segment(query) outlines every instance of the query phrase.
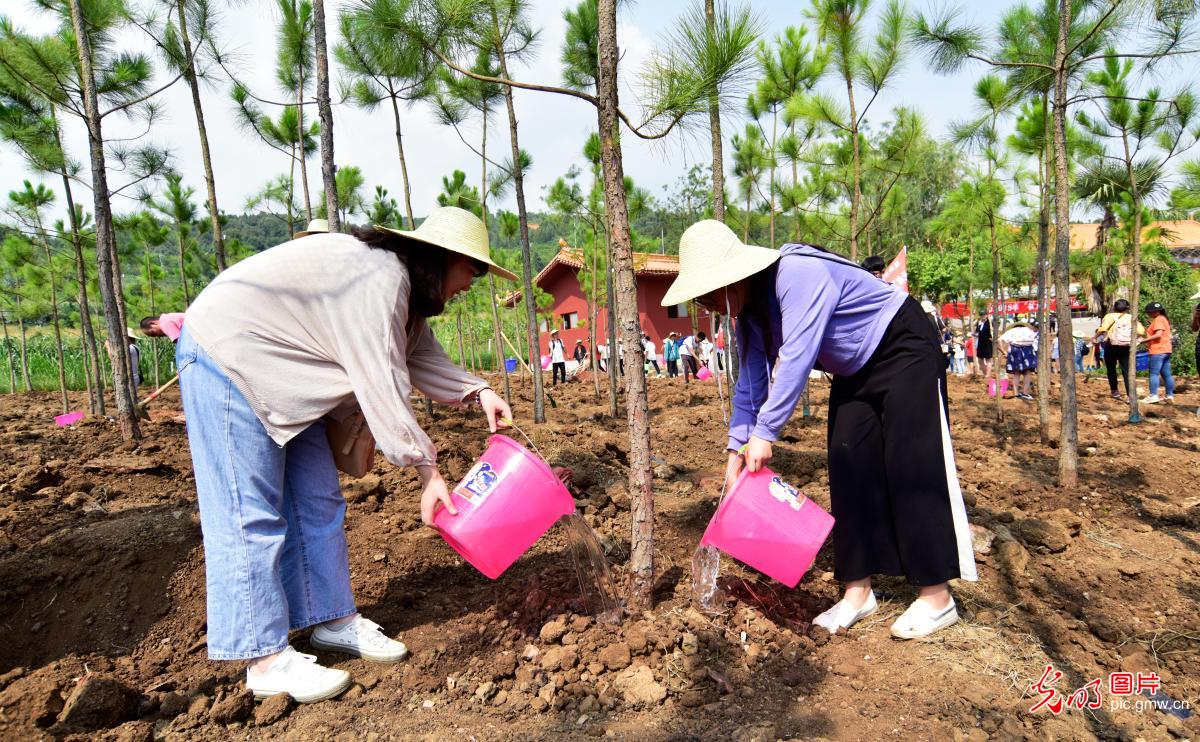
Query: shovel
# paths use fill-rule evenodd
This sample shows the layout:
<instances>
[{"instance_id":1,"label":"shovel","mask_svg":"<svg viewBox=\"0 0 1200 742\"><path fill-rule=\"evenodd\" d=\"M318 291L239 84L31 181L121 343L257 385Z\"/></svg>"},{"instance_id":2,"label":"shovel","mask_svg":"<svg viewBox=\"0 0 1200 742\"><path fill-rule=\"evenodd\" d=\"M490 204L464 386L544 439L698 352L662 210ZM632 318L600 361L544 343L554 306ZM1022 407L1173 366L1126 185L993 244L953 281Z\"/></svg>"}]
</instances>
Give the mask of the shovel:
<instances>
[{"instance_id":1,"label":"shovel","mask_svg":"<svg viewBox=\"0 0 1200 742\"><path fill-rule=\"evenodd\" d=\"M172 386L178 382L179 377L177 373L174 377L150 394L142 401L135 405L135 412L138 417L142 419L149 419L146 409L148 404Z\"/></svg>"}]
</instances>

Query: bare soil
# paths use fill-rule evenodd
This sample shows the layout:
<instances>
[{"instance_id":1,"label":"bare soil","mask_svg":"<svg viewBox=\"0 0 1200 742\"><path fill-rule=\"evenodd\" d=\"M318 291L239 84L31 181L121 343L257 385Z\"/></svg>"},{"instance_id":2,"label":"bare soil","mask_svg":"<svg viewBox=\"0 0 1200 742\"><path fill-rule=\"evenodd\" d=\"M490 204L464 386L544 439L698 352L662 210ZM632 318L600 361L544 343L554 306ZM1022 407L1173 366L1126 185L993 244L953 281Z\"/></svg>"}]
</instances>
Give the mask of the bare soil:
<instances>
[{"instance_id":1,"label":"bare soil","mask_svg":"<svg viewBox=\"0 0 1200 742\"><path fill-rule=\"evenodd\" d=\"M1068 491L1055 486L1056 451L1038 442L1035 405L1006 399L1007 422L997 424L982 381L950 380L952 428L961 480L976 533L980 581L953 585L962 621L925 641L899 642L887 629L916 593L903 580L886 578L876 585L883 609L845 635L831 638L808 622L837 599L828 545L795 591L724 558L722 583L729 596L724 614L705 617L690 607L690 557L718 499L725 435L715 386L654 379L652 385L658 549L656 607L613 628L585 616L561 528L555 528L497 582L481 576L418 520L416 478L378 459L374 474L345 486L353 584L362 612L403 638L414 652L409 661L388 667L320 652L321 661L351 671L358 683L340 699L293 709L283 699L254 706L241 689L243 665L206 660L204 563L187 442L175 392L163 397L140 445L122 443L112 422L89 420L71 429L54 428L55 395L6 396L0 405L0 737L189 738L501 739L615 737L634 739L1160 739L1200 737L1200 715L1183 721L1161 711L1111 708L1106 679L1112 671L1157 672L1163 693L1200 708L1200 422L1195 382L1171 405L1146 406L1144 423L1132 426L1101 380L1081 383L1081 485ZM557 388L548 426L528 424L528 390L519 388L518 420L551 462L574 468L577 498L621 576L629 554L626 420L608 418L586 382ZM773 468L826 508L825 382L817 382L810 419L797 414L777 448ZM449 480L462 476L489 436L480 415L440 408L428 423ZM1103 709L1029 712L1037 698L1029 690L1048 664L1065 674L1055 687L1065 694L1101 677ZM313 652L300 631L292 643Z\"/></svg>"}]
</instances>

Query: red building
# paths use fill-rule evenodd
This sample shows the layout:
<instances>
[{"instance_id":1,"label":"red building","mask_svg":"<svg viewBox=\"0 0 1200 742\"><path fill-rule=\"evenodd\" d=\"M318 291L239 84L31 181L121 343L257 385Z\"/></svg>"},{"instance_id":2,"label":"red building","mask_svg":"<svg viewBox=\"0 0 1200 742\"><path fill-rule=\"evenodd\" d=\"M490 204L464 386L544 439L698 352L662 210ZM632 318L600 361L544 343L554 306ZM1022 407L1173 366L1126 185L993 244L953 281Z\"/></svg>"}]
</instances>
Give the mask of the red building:
<instances>
[{"instance_id":1,"label":"red building","mask_svg":"<svg viewBox=\"0 0 1200 742\"><path fill-rule=\"evenodd\" d=\"M552 322L543 319L539 340L540 352L545 354L549 340L549 330L558 329L569 357L577 340L588 343L588 308L583 289L578 279L578 272L583 266L583 253L568 247L560 250L534 279L534 284L553 297ZM639 314L642 331L650 336L660 353L663 340L672 330L683 336L691 334L692 322L687 304L663 308L660 303L668 288L679 272L678 256L653 253L634 253ZM606 306L600 305L596 319L596 343L606 343L608 327ZM709 312L697 308L700 313L697 319L699 329L706 332L710 330ZM519 292L510 299L510 304L521 299Z\"/></svg>"}]
</instances>

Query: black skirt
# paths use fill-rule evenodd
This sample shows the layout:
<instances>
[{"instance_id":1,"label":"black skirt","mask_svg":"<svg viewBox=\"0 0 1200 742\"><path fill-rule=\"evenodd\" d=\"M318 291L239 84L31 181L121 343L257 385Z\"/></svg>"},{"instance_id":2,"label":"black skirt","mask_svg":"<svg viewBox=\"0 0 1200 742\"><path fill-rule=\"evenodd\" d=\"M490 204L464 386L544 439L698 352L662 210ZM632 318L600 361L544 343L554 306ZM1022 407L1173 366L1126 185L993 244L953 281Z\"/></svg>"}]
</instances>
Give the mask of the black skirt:
<instances>
[{"instance_id":1,"label":"black skirt","mask_svg":"<svg viewBox=\"0 0 1200 742\"><path fill-rule=\"evenodd\" d=\"M938 338L915 300L908 298L893 319L875 353L861 370L850 376L834 378L831 391L828 439L830 492L835 525L833 530L835 578L848 582L876 574L903 576L917 586L935 585L956 578L977 580L965 505L957 477L949 434L945 365Z\"/></svg>"}]
</instances>

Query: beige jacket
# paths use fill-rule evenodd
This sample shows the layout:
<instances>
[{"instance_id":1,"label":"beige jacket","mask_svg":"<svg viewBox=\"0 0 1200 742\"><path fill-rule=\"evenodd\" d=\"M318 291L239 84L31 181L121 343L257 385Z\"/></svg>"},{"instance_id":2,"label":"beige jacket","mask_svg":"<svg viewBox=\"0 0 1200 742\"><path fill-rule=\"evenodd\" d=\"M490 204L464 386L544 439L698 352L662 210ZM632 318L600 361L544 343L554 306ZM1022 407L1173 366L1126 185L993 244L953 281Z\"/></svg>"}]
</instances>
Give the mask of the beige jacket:
<instances>
[{"instance_id":1,"label":"beige jacket","mask_svg":"<svg viewBox=\"0 0 1200 742\"><path fill-rule=\"evenodd\" d=\"M409 272L393 253L368 247L347 234L315 234L255 254L223 272L206 287L187 310L186 329L240 390L273 440L280 446L329 413L339 418L359 404L385 458L399 466L436 463L436 448L415 419L410 397L413 386L437 402L456 405L489 385L451 362L423 318L416 318L408 328Z\"/></svg>"}]
</instances>

